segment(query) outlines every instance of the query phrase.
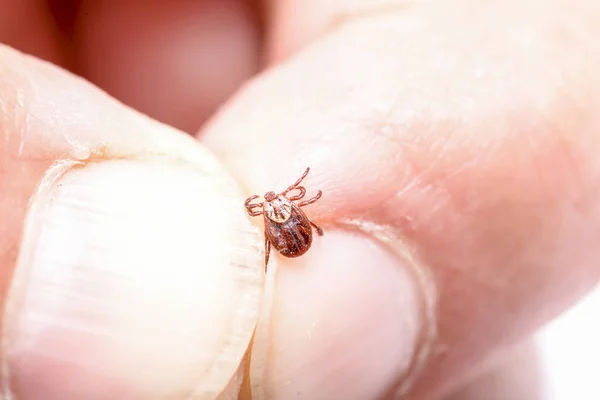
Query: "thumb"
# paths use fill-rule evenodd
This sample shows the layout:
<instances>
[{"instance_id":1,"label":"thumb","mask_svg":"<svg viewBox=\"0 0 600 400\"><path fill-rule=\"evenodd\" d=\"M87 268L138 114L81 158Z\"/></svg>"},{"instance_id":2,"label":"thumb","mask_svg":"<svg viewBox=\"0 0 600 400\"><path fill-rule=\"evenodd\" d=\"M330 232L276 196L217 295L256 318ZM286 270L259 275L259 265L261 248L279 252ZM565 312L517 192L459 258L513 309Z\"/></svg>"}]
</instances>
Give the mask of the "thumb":
<instances>
[{"instance_id":1,"label":"thumb","mask_svg":"<svg viewBox=\"0 0 600 400\"><path fill-rule=\"evenodd\" d=\"M192 139L124 108L91 86L59 70L0 47L0 72L4 79L0 88L0 149L0 216L3 222L0 246L0 268L3 278L4 308L2 338L2 398L29 399L188 399L215 398L234 377L247 348L257 319L262 282L262 254L255 246L261 240L240 206L241 192L212 156Z\"/></svg>"}]
</instances>

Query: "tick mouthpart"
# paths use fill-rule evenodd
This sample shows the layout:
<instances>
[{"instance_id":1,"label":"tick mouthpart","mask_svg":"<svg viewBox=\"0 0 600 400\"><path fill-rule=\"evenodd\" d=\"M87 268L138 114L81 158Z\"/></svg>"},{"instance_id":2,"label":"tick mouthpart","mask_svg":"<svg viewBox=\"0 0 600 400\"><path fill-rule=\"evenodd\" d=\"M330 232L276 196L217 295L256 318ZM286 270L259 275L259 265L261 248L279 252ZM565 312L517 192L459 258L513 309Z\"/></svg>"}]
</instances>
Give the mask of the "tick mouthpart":
<instances>
[{"instance_id":1,"label":"tick mouthpart","mask_svg":"<svg viewBox=\"0 0 600 400\"><path fill-rule=\"evenodd\" d=\"M264 195L264 199L268 202L270 202L276 199L277 197L277 196L274 192L270 191Z\"/></svg>"}]
</instances>

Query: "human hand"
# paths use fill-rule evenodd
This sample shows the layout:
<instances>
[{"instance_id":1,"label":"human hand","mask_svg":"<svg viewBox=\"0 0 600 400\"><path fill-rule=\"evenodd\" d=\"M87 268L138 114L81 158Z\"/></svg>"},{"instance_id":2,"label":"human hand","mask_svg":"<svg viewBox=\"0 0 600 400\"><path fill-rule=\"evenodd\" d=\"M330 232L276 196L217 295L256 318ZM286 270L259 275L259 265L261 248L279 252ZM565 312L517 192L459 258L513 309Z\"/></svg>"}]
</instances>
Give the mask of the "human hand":
<instances>
[{"instance_id":1,"label":"human hand","mask_svg":"<svg viewBox=\"0 0 600 400\"><path fill-rule=\"evenodd\" d=\"M270 315L263 315L254 342L255 356L266 355L266 364L250 367L265 374L258 383L268 398L371 399L409 389L408 399L430 398L445 394L483 368L482 363L520 341L586 293L598 281L600 138L596 133L599 86L595 75L600 59L596 38L598 6L590 0L576 9L565 1L485 3L458 0L433 4L390 1L280 2L270 4L268 36L264 44L270 67L238 93L197 135L204 148L172 129L139 115L65 72L4 48L0 52L0 179L2 234L0 265L7 308L3 325L5 382L18 400L206 398L219 391L236 372L259 316L263 285L260 223L244 216L244 196L286 187L308 165L307 190L323 190L323 198L306 212L326 229L307 255L295 260L272 257L275 284ZM209 113L221 97L204 97L217 81L211 76L196 76L188 60L219 60L220 95L256 68L256 32L243 14L209 46L183 40L199 12L181 8L188 24L161 25L161 12L131 4L100 12L88 3L85 24L76 25L71 58L43 23L26 25L4 13L5 18L33 35L43 57L76 70L142 110L185 130L201 122L193 112ZM238 9L232 1L223 15Z\"/></svg>"}]
</instances>

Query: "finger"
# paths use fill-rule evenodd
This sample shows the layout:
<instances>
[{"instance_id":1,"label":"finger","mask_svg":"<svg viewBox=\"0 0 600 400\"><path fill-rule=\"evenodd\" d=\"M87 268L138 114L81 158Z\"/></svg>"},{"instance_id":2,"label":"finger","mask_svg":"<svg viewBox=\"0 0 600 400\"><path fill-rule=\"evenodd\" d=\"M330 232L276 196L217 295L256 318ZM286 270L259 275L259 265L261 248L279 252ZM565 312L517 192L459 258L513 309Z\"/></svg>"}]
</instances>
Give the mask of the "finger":
<instances>
[{"instance_id":1,"label":"finger","mask_svg":"<svg viewBox=\"0 0 600 400\"><path fill-rule=\"evenodd\" d=\"M84 2L79 11L75 34L75 40L81 74L129 105L171 125L190 132L196 131L206 118L245 80L257 71L259 42L258 28L253 11L247 2L237 0L192 2L155 2L142 4L133 2Z\"/></svg>"},{"instance_id":2,"label":"finger","mask_svg":"<svg viewBox=\"0 0 600 400\"><path fill-rule=\"evenodd\" d=\"M60 65L68 65L68 57L61 44L60 36L53 21L52 15L44 3L36 0L0 0L0 43L4 43L36 56Z\"/></svg>"},{"instance_id":3,"label":"finger","mask_svg":"<svg viewBox=\"0 0 600 400\"><path fill-rule=\"evenodd\" d=\"M0 221L0 265L4 311L2 326L2 398L29 399L175 399L214 398L236 374L256 323L263 267L261 254L252 244L261 240L244 215L239 190L213 157L188 136L127 109L87 83L49 65L2 47L0 51L0 125Z\"/></svg>"},{"instance_id":4,"label":"finger","mask_svg":"<svg viewBox=\"0 0 600 400\"><path fill-rule=\"evenodd\" d=\"M598 191L600 143L596 131L600 85L594 77L600 58L590 15L599 15L594 2L576 10L559 2L500 3L484 7L462 2L420 3L405 11L351 19L253 83L225 108L203 133L205 143L221 156L235 176L245 181L250 195L287 186L308 165L312 171L303 186L310 190L323 189L323 199L311 206L308 216L329 228L315 249L301 261L281 260L280 279L273 316L267 389L274 398L286 398L299 393L313 399L339 392L341 398L376 398L395 379L396 391L412 381L404 376L418 350L413 332L428 331L426 314L420 313L412 290L398 291L399 286L422 287L417 281L398 283L408 275L388 276L398 265L412 265L404 259L382 261L367 238L360 247L348 233L333 234L335 227L354 225L399 253L415 253L417 269L432 273L438 301L434 325L438 330L426 368L414 384L412 396L423 399L447 391L462 380L486 356L527 335L575 301L598 281L600 216ZM328 321L317 341L302 333L319 321ZM370 376L375 358L382 360L393 352L391 359L377 364L379 381ZM559 42L549 33L558 30L569 38ZM417 298L432 299L430 293L417 291ZM372 291L368 279L381 279ZM365 292L347 290L351 283ZM314 308L304 308L307 296Z\"/></svg>"}]
</instances>

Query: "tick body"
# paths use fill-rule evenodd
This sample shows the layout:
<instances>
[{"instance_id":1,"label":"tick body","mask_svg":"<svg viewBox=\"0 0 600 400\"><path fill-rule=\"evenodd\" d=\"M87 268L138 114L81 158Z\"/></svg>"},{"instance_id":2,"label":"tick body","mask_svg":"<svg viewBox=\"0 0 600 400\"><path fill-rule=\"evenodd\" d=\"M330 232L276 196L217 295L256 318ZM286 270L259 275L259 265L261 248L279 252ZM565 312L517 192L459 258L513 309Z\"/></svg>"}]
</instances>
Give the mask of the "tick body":
<instances>
[{"instance_id":1,"label":"tick body","mask_svg":"<svg viewBox=\"0 0 600 400\"><path fill-rule=\"evenodd\" d=\"M294 258L305 254L311 246L313 237L312 228L316 229L319 236L323 235L322 229L308 218L301 208L318 200L323 195L320 189L313 198L299 202L306 194L306 189L300 185L311 168L307 168L304 173L295 183L279 194L271 191L264 194L264 201L260 203L251 203L260 196L255 195L248 198L245 202L245 206L250 217L263 215L265 227L265 271L268 264L271 246L285 257ZM299 191L293 195L289 193L293 191Z\"/></svg>"}]
</instances>

